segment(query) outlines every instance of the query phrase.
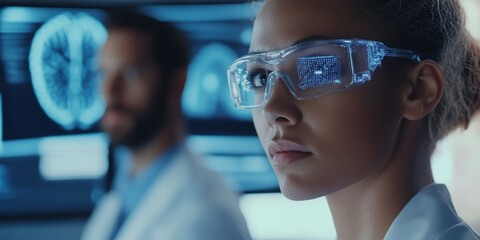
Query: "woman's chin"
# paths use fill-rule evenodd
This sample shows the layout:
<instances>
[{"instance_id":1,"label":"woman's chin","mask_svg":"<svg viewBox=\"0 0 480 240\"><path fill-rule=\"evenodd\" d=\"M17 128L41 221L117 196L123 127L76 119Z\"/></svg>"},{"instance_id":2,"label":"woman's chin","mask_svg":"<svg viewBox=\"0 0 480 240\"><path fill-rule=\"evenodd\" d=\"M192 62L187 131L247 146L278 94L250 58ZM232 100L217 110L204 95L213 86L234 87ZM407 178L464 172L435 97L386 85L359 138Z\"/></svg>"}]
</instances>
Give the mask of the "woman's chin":
<instances>
[{"instance_id":1,"label":"woman's chin","mask_svg":"<svg viewBox=\"0 0 480 240\"><path fill-rule=\"evenodd\" d=\"M297 186L287 183L280 183L280 189L283 195L287 198L294 201L298 201L309 200L325 196L327 194L322 192L318 192L318 189L309 189L304 187L306 186L298 185Z\"/></svg>"}]
</instances>

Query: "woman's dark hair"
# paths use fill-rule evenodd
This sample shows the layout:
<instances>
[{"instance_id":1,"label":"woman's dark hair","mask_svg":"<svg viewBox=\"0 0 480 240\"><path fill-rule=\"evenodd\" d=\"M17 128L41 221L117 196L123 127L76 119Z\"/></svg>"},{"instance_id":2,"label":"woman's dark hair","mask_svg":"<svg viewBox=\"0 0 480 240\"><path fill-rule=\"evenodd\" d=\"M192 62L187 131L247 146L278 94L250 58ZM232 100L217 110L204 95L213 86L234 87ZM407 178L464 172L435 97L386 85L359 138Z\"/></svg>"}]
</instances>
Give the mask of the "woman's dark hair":
<instances>
[{"instance_id":1,"label":"woman's dark hair","mask_svg":"<svg viewBox=\"0 0 480 240\"><path fill-rule=\"evenodd\" d=\"M480 48L477 41L465 29L465 14L458 0L354 0L361 12L375 24L395 36L398 41L399 47L414 50L427 55L438 62L443 71L444 79L444 86L443 95L438 105L428 117L428 125L432 150L437 141L445 136L452 130L461 126L467 127L471 118L480 106Z\"/></svg>"}]
</instances>

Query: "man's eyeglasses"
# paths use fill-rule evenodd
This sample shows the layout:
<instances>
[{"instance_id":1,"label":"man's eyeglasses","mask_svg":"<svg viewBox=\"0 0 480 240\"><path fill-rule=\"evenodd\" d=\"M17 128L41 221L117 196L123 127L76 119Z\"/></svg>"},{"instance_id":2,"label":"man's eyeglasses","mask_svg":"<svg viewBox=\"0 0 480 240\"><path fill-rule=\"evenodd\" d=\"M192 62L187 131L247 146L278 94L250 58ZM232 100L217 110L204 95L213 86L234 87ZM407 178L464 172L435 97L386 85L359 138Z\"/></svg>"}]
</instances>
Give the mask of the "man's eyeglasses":
<instances>
[{"instance_id":1,"label":"man's eyeglasses","mask_svg":"<svg viewBox=\"0 0 480 240\"><path fill-rule=\"evenodd\" d=\"M278 79L282 79L294 97L300 100L325 95L330 93L344 90L371 80L372 75L376 68L380 66L384 57L394 57L410 59L415 62L421 62L421 56L413 51L386 47L383 43L376 41L353 39L339 39L335 40L321 40L297 44L282 50L248 55L235 60L228 70L228 80L231 96L236 107L242 109L263 108L268 101L274 86Z\"/></svg>"}]
</instances>

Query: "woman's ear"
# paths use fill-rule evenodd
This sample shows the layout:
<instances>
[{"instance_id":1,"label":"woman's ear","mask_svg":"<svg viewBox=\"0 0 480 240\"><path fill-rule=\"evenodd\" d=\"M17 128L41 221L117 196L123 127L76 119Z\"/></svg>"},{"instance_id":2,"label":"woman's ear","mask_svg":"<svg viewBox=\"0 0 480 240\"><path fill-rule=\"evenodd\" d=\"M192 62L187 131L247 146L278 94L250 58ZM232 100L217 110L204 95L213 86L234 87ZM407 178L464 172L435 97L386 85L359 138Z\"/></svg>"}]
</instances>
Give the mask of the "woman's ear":
<instances>
[{"instance_id":1,"label":"woman's ear","mask_svg":"<svg viewBox=\"0 0 480 240\"><path fill-rule=\"evenodd\" d=\"M439 102L442 96L443 88L443 74L441 68L435 61L429 60L424 60L409 70L408 77L410 86L409 91L403 99L404 103L404 118L411 120L417 120L421 119L431 112L432 112Z\"/></svg>"}]
</instances>

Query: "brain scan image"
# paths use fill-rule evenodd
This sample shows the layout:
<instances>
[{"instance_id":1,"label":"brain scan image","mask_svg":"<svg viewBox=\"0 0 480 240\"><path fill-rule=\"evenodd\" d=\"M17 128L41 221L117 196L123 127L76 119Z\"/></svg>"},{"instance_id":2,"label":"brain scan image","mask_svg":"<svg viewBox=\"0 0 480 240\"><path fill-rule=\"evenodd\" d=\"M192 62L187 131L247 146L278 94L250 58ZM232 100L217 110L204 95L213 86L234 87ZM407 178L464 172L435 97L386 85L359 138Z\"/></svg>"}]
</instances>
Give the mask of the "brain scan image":
<instances>
[{"instance_id":1,"label":"brain scan image","mask_svg":"<svg viewBox=\"0 0 480 240\"><path fill-rule=\"evenodd\" d=\"M228 90L226 76L226 70L229 66L237 57L236 53L229 47L221 43L216 42L205 46L195 55L189 68L188 78L182 100L183 109L187 116L200 118L227 117L239 120L245 120L247 121L251 119L251 112L236 109L232 103L230 98L230 94Z\"/></svg>"},{"instance_id":2,"label":"brain scan image","mask_svg":"<svg viewBox=\"0 0 480 240\"><path fill-rule=\"evenodd\" d=\"M100 91L101 79L97 69L97 54L99 49L104 43L107 37L107 31L99 21L92 17L82 13L75 14L65 13L59 15L44 23L36 32L32 42L29 60L32 83L34 91L40 105L48 117L65 129L70 130L75 128L86 129L99 120L105 111L105 104Z\"/></svg>"}]
</instances>

